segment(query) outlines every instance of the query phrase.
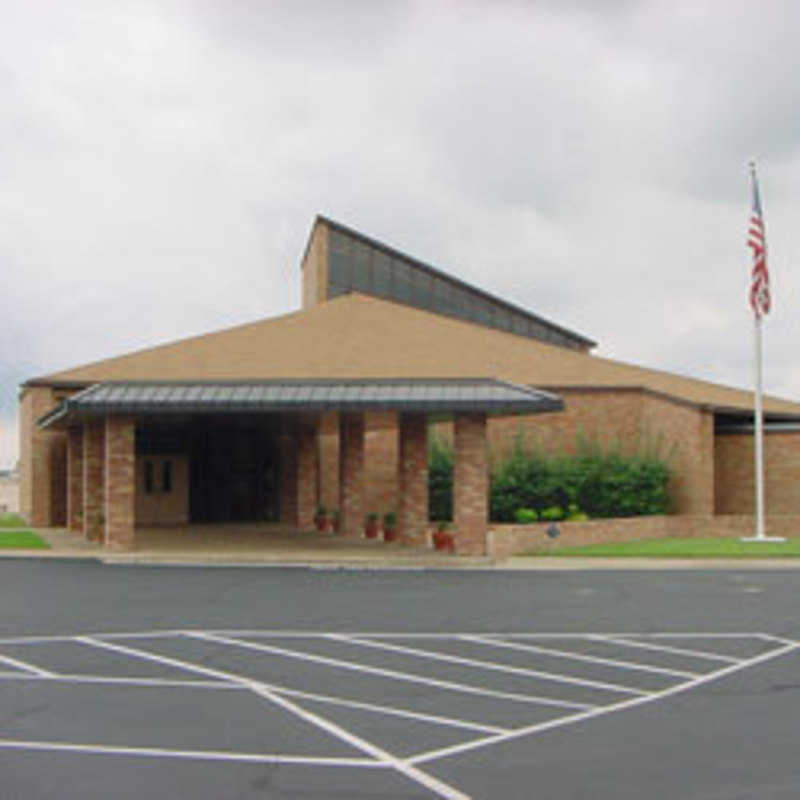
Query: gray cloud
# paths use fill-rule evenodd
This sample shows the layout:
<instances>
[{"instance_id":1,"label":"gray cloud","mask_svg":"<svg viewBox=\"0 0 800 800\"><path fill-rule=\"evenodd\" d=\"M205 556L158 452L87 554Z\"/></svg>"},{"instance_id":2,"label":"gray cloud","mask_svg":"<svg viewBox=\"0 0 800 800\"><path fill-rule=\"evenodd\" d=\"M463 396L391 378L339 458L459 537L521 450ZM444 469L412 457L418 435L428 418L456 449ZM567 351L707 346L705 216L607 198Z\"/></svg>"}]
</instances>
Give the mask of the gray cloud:
<instances>
[{"instance_id":1,"label":"gray cloud","mask_svg":"<svg viewBox=\"0 0 800 800\"><path fill-rule=\"evenodd\" d=\"M751 320L745 302L748 263L743 238L748 207L747 160L756 155L761 167L776 303L766 330L766 383L773 392L800 397L800 369L793 364L793 342L799 337L792 306L800 288L791 268L800 248L793 235L800 207L800 130L796 44L800 10L792 2L502 2L123 2L0 2L0 93L0 266L4 279L0 336L0 466L16 457L13 415L17 383L27 377L147 345L289 310L299 305L299 259L313 215L320 211L600 341L601 354L741 385L749 382Z\"/></svg>"}]
</instances>

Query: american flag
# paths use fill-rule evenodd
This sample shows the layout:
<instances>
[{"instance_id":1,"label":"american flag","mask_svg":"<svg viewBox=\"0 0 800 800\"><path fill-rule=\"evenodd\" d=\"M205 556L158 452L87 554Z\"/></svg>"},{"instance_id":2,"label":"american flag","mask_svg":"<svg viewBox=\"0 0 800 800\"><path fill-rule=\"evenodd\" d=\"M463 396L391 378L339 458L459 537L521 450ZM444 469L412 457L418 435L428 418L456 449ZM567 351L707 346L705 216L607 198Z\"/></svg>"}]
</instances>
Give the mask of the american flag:
<instances>
[{"instance_id":1,"label":"american flag","mask_svg":"<svg viewBox=\"0 0 800 800\"><path fill-rule=\"evenodd\" d=\"M752 251L751 283L749 293L749 302L756 316L760 317L769 312L771 303L766 255L766 238L759 191L754 165L751 165L752 187L752 208L749 220L747 244Z\"/></svg>"}]
</instances>

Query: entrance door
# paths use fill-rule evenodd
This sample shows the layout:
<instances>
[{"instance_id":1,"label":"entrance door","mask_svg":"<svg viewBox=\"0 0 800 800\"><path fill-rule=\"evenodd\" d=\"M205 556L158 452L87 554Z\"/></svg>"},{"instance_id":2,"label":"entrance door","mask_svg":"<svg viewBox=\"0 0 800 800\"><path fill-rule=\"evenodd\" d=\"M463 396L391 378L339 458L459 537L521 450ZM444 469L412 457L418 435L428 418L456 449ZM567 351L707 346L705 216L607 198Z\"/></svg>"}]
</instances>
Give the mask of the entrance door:
<instances>
[{"instance_id":1,"label":"entrance door","mask_svg":"<svg viewBox=\"0 0 800 800\"><path fill-rule=\"evenodd\" d=\"M190 501L192 522L237 522L277 520L279 507L278 482L277 442L271 425L265 420L248 421L244 420L208 419L199 421L193 425L192 438Z\"/></svg>"}]
</instances>

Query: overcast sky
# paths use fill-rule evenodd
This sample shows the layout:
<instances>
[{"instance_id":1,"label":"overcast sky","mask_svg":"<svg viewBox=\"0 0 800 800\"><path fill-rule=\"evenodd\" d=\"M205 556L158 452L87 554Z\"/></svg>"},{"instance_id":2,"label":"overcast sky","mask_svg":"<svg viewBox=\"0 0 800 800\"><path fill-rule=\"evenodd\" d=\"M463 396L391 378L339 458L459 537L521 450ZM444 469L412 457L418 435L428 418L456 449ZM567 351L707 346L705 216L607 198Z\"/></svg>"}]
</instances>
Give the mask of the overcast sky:
<instances>
[{"instance_id":1,"label":"overcast sky","mask_svg":"<svg viewBox=\"0 0 800 800\"><path fill-rule=\"evenodd\" d=\"M0 1L0 322L0 468L17 457L16 399L18 383L30 377L141 347L293 310L300 305L299 258L314 215L320 212L600 342L597 354L740 386L751 386L752 321L746 301L749 264L744 240L750 200L746 162L754 157L760 167L775 308L764 326L765 382L768 391L800 401L798 292L800 243L800 3L744 0L454 2L192 0Z\"/></svg>"}]
</instances>

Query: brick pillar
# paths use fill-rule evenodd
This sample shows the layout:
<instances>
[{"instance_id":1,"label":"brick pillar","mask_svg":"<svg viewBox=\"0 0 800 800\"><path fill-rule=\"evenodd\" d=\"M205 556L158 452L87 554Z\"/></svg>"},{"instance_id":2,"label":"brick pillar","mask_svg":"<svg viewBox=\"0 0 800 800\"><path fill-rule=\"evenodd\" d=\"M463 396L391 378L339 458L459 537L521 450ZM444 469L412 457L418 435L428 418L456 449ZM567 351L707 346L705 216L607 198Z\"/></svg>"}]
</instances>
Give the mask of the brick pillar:
<instances>
[{"instance_id":1,"label":"brick pillar","mask_svg":"<svg viewBox=\"0 0 800 800\"><path fill-rule=\"evenodd\" d=\"M339 508L341 517L340 531L344 536L357 537L361 535L363 530L364 452L365 434L364 413L340 413Z\"/></svg>"},{"instance_id":2,"label":"brick pillar","mask_svg":"<svg viewBox=\"0 0 800 800\"><path fill-rule=\"evenodd\" d=\"M314 515L317 504L318 469L317 464L317 428L315 420L297 419L286 423L281 440L281 521L303 530L311 530L314 526Z\"/></svg>"},{"instance_id":3,"label":"brick pillar","mask_svg":"<svg viewBox=\"0 0 800 800\"><path fill-rule=\"evenodd\" d=\"M105 434L103 421L92 420L84 425L83 432L82 484L83 498L83 531L86 538L91 540L102 541L103 535L104 463L105 456L104 449L104 442Z\"/></svg>"},{"instance_id":4,"label":"brick pillar","mask_svg":"<svg viewBox=\"0 0 800 800\"><path fill-rule=\"evenodd\" d=\"M105 543L108 548L122 550L132 549L135 538L135 421L128 417L107 416L105 422Z\"/></svg>"},{"instance_id":5,"label":"brick pillar","mask_svg":"<svg viewBox=\"0 0 800 800\"><path fill-rule=\"evenodd\" d=\"M470 554L485 554L487 550L488 512L488 498L489 488L486 414L481 413L464 413L455 415L454 430L454 484L453 489L455 546L458 552Z\"/></svg>"},{"instance_id":6,"label":"brick pillar","mask_svg":"<svg viewBox=\"0 0 800 800\"><path fill-rule=\"evenodd\" d=\"M83 532L83 427L70 427L67 433L67 526L72 531Z\"/></svg>"},{"instance_id":7,"label":"brick pillar","mask_svg":"<svg viewBox=\"0 0 800 800\"><path fill-rule=\"evenodd\" d=\"M422 414L401 414L399 418L398 433L399 441L398 476L398 527L400 538L419 544L425 544L425 535L428 525L428 485L427 418Z\"/></svg>"},{"instance_id":8,"label":"brick pillar","mask_svg":"<svg viewBox=\"0 0 800 800\"><path fill-rule=\"evenodd\" d=\"M297 526L297 467L296 448L292 425L289 420L284 420L284 425L279 441L280 463L280 509L279 516L281 523L292 526Z\"/></svg>"},{"instance_id":9,"label":"brick pillar","mask_svg":"<svg viewBox=\"0 0 800 800\"><path fill-rule=\"evenodd\" d=\"M311 530L314 526L314 516L318 500L318 467L317 426L315 422L303 421L296 427L295 443L296 449L297 487L297 526L302 530Z\"/></svg>"}]
</instances>

